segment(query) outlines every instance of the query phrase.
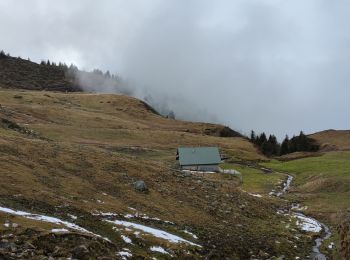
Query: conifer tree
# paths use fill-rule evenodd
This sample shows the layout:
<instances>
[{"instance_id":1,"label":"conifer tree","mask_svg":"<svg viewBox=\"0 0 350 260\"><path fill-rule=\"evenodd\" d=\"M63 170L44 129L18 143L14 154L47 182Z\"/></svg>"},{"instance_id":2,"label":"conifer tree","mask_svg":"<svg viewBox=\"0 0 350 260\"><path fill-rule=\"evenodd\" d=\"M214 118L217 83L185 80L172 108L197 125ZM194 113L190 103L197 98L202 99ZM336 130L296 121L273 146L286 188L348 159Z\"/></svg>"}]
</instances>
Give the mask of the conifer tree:
<instances>
[{"instance_id":1,"label":"conifer tree","mask_svg":"<svg viewBox=\"0 0 350 260\"><path fill-rule=\"evenodd\" d=\"M280 155L284 155L289 153L289 138L287 134L281 145L280 154Z\"/></svg>"},{"instance_id":2,"label":"conifer tree","mask_svg":"<svg viewBox=\"0 0 350 260\"><path fill-rule=\"evenodd\" d=\"M261 146L262 146L263 143L267 142L266 134L263 132L263 134L262 132L258 138L258 145Z\"/></svg>"},{"instance_id":3,"label":"conifer tree","mask_svg":"<svg viewBox=\"0 0 350 260\"><path fill-rule=\"evenodd\" d=\"M255 130L251 130L250 139L254 144L256 141L256 135L254 131Z\"/></svg>"},{"instance_id":4,"label":"conifer tree","mask_svg":"<svg viewBox=\"0 0 350 260\"><path fill-rule=\"evenodd\" d=\"M2 49L0 52L0 58L6 58L6 55L4 51Z\"/></svg>"},{"instance_id":5,"label":"conifer tree","mask_svg":"<svg viewBox=\"0 0 350 260\"><path fill-rule=\"evenodd\" d=\"M271 151L270 151L272 155L278 155L279 151L279 144L275 135L270 135L268 141L269 142Z\"/></svg>"}]
</instances>

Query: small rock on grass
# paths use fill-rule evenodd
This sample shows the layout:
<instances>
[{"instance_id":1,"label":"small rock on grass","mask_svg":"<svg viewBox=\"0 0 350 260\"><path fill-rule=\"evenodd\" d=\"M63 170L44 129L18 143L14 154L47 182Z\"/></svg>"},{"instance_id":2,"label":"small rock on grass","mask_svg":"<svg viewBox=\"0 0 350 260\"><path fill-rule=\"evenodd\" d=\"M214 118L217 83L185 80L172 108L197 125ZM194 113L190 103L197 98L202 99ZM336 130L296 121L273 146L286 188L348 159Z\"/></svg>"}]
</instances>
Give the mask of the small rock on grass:
<instances>
[{"instance_id":1,"label":"small rock on grass","mask_svg":"<svg viewBox=\"0 0 350 260\"><path fill-rule=\"evenodd\" d=\"M140 180L138 182L137 180L134 184L134 186L135 190L140 191L142 192L147 191L147 187L144 181Z\"/></svg>"}]
</instances>

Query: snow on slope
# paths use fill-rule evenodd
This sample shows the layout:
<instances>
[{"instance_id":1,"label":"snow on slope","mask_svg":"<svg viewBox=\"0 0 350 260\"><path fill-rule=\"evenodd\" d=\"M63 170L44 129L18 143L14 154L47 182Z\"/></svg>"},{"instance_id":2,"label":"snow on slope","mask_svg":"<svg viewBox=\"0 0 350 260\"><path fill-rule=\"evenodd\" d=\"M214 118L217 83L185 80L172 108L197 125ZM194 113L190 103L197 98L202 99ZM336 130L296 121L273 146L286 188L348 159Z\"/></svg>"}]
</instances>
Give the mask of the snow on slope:
<instances>
[{"instance_id":1,"label":"snow on slope","mask_svg":"<svg viewBox=\"0 0 350 260\"><path fill-rule=\"evenodd\" d=\"M43 215L29 213L27 212L14 210L9 208L3 207L0 206L0 212L23 217L29 219L45 222L64 226L70 229L95 236L102 238L108 241L109 241L109 239L101 237L101 236L87 230L73 223L65 221L62 220L57 218Z\"/></svg>"},{"instance_id":2,"label":"snow on slope","mask_svg":"<svg viewBox=\"0 0 350 260\"><path fill-rule=\"evenodd\" d=\"M149 227L144 225L138 224L132 222L117 220L104 220L104 221L117 225L123 226L129 228L140 230L146 233L148 233L158 238L164 239L170 242L175 243L184 243L189 244L195 246L201 247L201 246L190 241L184 239L180 237L159 229Z\"/></svg>"}]
</instances>

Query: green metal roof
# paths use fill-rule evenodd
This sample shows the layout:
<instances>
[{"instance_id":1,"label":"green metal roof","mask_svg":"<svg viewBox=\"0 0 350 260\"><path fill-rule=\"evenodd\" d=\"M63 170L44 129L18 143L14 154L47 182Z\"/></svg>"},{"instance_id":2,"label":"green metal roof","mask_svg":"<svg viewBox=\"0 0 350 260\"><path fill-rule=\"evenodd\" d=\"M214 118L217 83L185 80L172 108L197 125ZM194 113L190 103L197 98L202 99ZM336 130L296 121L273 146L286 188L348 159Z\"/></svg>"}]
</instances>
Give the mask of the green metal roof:
<instances>
[{"instance_id":1,"label":"green metal roof","mask_svg":"<svg viewBox=\"0 0 350 260\"><path fill-rule=\"evenodd\" d=\"M219 153L219 149L216 147L180 147L177 151L179 157L179 161L180 165L203 165L218 164L221 162L221 158Z\"/></svg>"}]
</instances>

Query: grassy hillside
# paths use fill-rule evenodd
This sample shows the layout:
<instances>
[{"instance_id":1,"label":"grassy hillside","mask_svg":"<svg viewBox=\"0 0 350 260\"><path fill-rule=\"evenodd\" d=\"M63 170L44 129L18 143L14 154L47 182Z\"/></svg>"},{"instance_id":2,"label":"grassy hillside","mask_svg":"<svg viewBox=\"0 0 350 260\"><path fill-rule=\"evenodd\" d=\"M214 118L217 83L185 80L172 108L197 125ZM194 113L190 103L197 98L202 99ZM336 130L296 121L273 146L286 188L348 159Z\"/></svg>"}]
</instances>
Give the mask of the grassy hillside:
<instances>
[{"instance_id":1,"label":"grassy hillside","mask_svg":"<svg viewBox=\"0 0 350 260\"><path fill-rule=\"evenodd\" d=\"M349 131L338 131L330 130L309 135L321 145L321 151L317 153L292 153L278 159L287 161L269 160L258 151L255 146L236 132L224 126L215 124L186 122L162 117L144 102L124 95L77 93L81 88L75 74L67 78L67 67L62 66L42 65L18 58L0 56L0 259L12 257L40 259L46 257L87 259L104 256L108 259L123 258L161 258L264 259L303 259L309 255L315 234L299 230L292 215L276 214L282 209L289 208L292 201L308 206L303 211L323 221L331 227L333 234L323 245L322 251L336 259L340 257L339 251L327 248L330 242L336 242L336 246L348 255L349 226L346 212L349 208L350 168L350 138ZM176 149L180 146L218 146L227 159L221 168L238 170L242 175L218 174L192 174L180 172L175 161ZM91 85L88 89L94 90L103 83L112 84L115 89L123 90L120 80L97 71L96 73L82 72ZM269 196L270 190L280 190L287 173L295 177L291 191L280 199ZM135 190L134 183L139 180L145 181L147 188L144 192ZM275 171L266 171L261 165ZM175 239L183 239L178 244Z\"/></svg>"},{"instance_id":2,"label":"grassy hillside","mask_svg":"<svg viewBox=\"0 0 350 260\"><path fill-rule=\"evenodd\" d=\"M348 130L328 130L316 133L308 136L316 140L320 145L321 151L343 150L350 150L350 131Z\"/></svg>"},{"instance_id":3,"label":"grassy hillside","mask_svg":"<svg viewBox=\"0 0 350 260\"><path fill-rule=\"evenodd\" d=\"M152 251L152 247L163 246L171 256L198 258L205 256L216 258L246 259L252 257L263 258L285 256L306 256L312 243L308 236L295 238L294 231L284 228L285 218L275 214L279 202L267 196L262 198L252 196L247 192L255 190L255 177L262 179L260 172L247 173L243 187L239 179L227 174L191 175L176 171L175 153L178 146L198 146L203 145L218 146L232 161L239 162L266 160L249 141L240 137L219 138L223 126L211 124L186 122L163 118L139 100L121 95L108 95L2 90L0 94L0 164L0 206L54 217L77 224L94 233L108 238L112 243L76 232L53 233L52 229L62 228L62 225L32 220L0 212L0 235L6 237L11 235L7 242L15 241L16 253L29 241L34 247L28 252L37 256L75 256L85 253L92 256L105 255L113 258L118 253L132 253L133 257L171 257L163 253ZM146 232L140 232L104 221L109 220L128 221L163 230L202 246L179 243L174 243L152 236ZM137 180L143 180L149 189L144 192L135 191L133 183ZM275 175L263 191L279 184L283 175ZM7 249L1 252L6 257L12 251L10 244ZM127 236L132 242L128 243L123 236ZM187 232L195 233L197 239Z\"/></svg>"},{"instance_id":4,"label":"grassy hillside","mask_svg":"<svg viewBox=\"0 0 350 260\"><path fill-rule=\"evenodd\" d=\"M0 56L0 87L5 88L17 88L35 90L44 90L44 89L60 91L77 91L81 89L78 85L67 78L63 69L56 66L52 66L40 65L31 61L13 57L9 56Z\"/></svg>"},{"instance_id":5,"label":"grassy hillside","mask_svg":"<svg viewBox=\"0 0 350 260\"><path fill-rule=\"evenodd\" d=\"M310 210L314 210L320 213L331 213L335 214L340 210L345 211L350 205L348 199L350 195L350 152L332 152L316 157L305 158L286 162L271 161L273 162L263 164L266 166L282 172L287 172L296 176L294 190L294 192L300 194L307 205L309 206Z\"/></svg>"},{"instance_id":6,"label":"grassy hillside","mask_svg":"<svg viewBox=\"0 0 350 260\"><path fill-rule=\"evenodd\" d=\"M328 242L333 241L337 241L338 248L348 255L348 227L346 224L350 220L345 213L350 210L350 152L339 151L337 152L330 152L316 157L312 157L283 162L275 160L268 163L264 163L264 166L271 168L277 171L292 174L295 178L294 184L287 197L289 200L306 205L304 212L321 220L332 227L333 234L331 238ZM335 260L341 257L335 252L334 252Z\"/></svg>"}]
</instances>

